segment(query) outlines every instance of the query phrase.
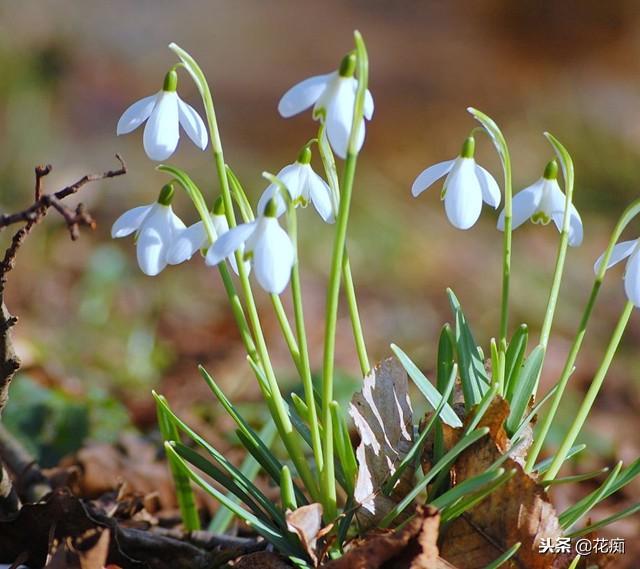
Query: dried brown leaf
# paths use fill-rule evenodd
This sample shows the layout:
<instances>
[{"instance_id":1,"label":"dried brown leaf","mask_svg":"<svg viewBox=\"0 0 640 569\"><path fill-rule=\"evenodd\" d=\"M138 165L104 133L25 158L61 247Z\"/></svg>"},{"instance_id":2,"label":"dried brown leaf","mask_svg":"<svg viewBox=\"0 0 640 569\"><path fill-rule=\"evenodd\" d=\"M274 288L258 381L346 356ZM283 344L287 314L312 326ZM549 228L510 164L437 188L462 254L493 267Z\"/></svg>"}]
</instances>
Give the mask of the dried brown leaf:
<instances>
[{"instance_id":1,"label":"dried brown leaf","mask_svg":"<svg viewBox=\"0 0 640 569\"><path fill-rule=\"evenodd\" d=\"M286 516L287 526L288 530L298 535L303 546L315 564L317 565L316 547L322 522L322 506L318 503L314 503L295 509L297 510L287 512Z\"/></svg>"},{"instance_id":2,"label":"dried brown leaf","mask_svg":"<svg viewBox=\"0 0 640 569\"><path fill-rule=\"evenodd\" d=\"M541 539L548 538L553 541L562 535L555 510L542 486L538 484L536 479L524 472L521 461L526 443L517 449L518 456L505 460L504 467L515 472L513 477L488 496L479 504L454 521L449 527L441 543L441 553L444 558L463 569L480 569L495 559L516 542L523 543L517 556L504 567L526 567L530 569L542 569L552 567L557 558L552 554L540 554L538 550ZM508 403L501 398L496 398L479 424L490 428L489 436L477 442L459 456L453 470L454 482L458 483L484 472L497 459L509 450L510 444L503 425L509 413Z\"/></svg>"},{"instance_id":3,"label":"dried brown leaf","mask_svg":"<svg viewBox=\"0 0 640 569\"><path fill-rule=\"evenodd\" d=\"M362 523L371 525L382 519L411 488L414 472L411 468L406 469L390 496L383 495L380 491L383 484L395 471L397 466L410 449L413 441L412 411L408 395L408 380L406 372L398 360L392 357L381 361L364 379L362 391L355 394L350 404L349 412L362 439L356 451L359 468L354 496L362 506L358 514Z\"/></svg>"},{"instance_id":4,"label":"dried brown leaf","mask_svg":"<svg viewBox=\"0 0 640 569\"><path fill-rule=\"evenodd\" d=\"M374 530L366 537L352 543L346 552L341 558L330 562L322 567L329 569L377 569L383 567L387 569L456 569L439 557L437 545L439 522L439 515L436 509L428 507L419 507L414 517L399 530Z\"/></svg>"}]
</instances>

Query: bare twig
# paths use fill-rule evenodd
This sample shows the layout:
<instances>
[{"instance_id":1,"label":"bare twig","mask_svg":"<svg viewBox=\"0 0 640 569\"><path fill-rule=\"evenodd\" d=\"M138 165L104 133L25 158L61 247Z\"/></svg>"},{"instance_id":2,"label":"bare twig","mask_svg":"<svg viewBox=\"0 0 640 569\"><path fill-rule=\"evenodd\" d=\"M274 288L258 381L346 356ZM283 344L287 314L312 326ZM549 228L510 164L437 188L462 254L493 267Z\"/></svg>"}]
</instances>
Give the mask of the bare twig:
<instances>
[{"instance_id":1,"label":"bare twig","mask_svg":"<svg viewBox=\"0 0 640 569\"><path fill-rule=\"evenodd\" d=\"M15 352L11 339L11 329L18 319L10 314L5 304L4 293L9 272L14 268L17 253L26 238L32 230L46 215L52 206L63 218L73 240L77 239L80 225L94 228L95 223L89 214L80 203L74 210L64 205L61 201L89 183L126 174L126 165L120 156L116 155L121 168L100 174L90 174L84 176L74 183L52 194L43 193L43 180L52 170L51 165L35 167L35 180L34 203L27 208L17 213L0 215L0 232L10 224L25 223L13 236L0 264L0 415L7 401L9 385L20 365L20 361ZM23 477L28 480L26 496L31 499L38 499L47 489L39 470L31 464L25 466L16 461L15 447L4 444L5 437L0 436L0 512L10 513L19 509L19 502L4 464L7 464L14 475Z\"/></svg>"}]
</instances>

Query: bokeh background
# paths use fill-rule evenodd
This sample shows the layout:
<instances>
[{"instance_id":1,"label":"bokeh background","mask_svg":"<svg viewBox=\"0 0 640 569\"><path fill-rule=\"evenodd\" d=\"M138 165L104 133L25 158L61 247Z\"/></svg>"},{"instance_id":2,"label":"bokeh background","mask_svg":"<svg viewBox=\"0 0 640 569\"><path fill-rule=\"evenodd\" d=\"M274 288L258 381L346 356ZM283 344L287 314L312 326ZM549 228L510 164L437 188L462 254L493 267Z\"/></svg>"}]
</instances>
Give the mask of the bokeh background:
<instances>
[{"instance_id":1,"label":"bokeh background","mask_svg":"<svg viewBox=\"0 0 640 569\"><path fill-rule=\"evenodd\" d=\"M389 342L400 344L430 375L440 327L451 318L444 289L455 289L483 347L498 332L501 236L495 229L496 212L486 210L472 231L456 231L447 222L435 189L414 200L408 192L413 179L426 165L455 156L474 123L464 109L471 104L496 118L511 145L516 190L537 179L552 154L541 132L551 130L572 153L576 166L575 201L585 223L585 244L570 252L542 387L556 381L593 280L592 264L604 248L617 217L640 190L640 5L632 0L561 2L541 0L463 2L354 0L342 2L120 1L98 2L2 0L0 8L0 209L18 210L32 201L34 165L45 162L55 166L45 188L54 190L87 173L116 167L114 153L122 153L130 169L127 176L85 188L79 197L98 221L98 229L72 244L61 221L53 215L25 244L7 289L9 308L21 318L15 336L25 367L13 386L5 421L49 465L91 440L114 441L124 431L153 432L155 418L150 389L157 388L212 435L223 439L228 423L218 413L195 368L202 362L257 421L262 413L217 274L197 259L148 279L137 268L132 240L111 241L109 226L126 209L152 201L166 179L144 155L140 132L116 138L115 123L128 104L157 90L174 57L166 47L173 40L196 56L212 84L227 159L255 199L263 188L262 170L276 171L294 159L301 145L316 132L309 114L284 121L275 111L280 95L297 80L332 70L351 47L353 28L363 32L369 51L376 110L358 167L349 245L370 355L376 360L389 355ZM640 354L640 320L634 316L584 435L592 452L576 461L573 472L621 459L628 463L640 454ZM558 239L555 228L526 225L514 234L511 330L524 321L537 334L546 305ZM561 437L597 366L624 301L620 267L607 278L551 442ZM303 279L314 366L321 360L323 298L333 233L309 209L303 213ZM211 197L219 191L210 158L183 139L171 162L187 169ZM338 357L344 398L354 390L358 370L345 311L341 313ZM264 321L283 382L293 377L266 297L260 297ZM478 138L478 159L499 178L500 165L487 138ZM196 91L185 73L178 88L182 96L201 111ZM631 537L639 532L637 519L617 525L614 534ZM187 223L196 219L185 197L175 207ZM561 510L576 495L566 491L555 494ZM639 495L637 484L626 496ZM637 237L637 223L628 234Z\"/></svg>"}]
</instances>

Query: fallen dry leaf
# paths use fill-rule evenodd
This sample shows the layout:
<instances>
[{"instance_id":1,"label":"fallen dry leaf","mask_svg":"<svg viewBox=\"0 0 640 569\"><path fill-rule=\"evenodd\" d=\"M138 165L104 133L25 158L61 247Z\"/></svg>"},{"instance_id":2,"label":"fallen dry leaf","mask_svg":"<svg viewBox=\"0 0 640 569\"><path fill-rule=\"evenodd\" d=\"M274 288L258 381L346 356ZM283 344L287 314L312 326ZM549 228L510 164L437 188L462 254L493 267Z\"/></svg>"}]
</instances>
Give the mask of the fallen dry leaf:
<instances>
[{"instance_id":1,"label":"fallen dry leaf","mask_svg":"<svg viewBox=\"0 0 640 569\"><path fill-rule=\"evenodd\" d=\"M364 379L362 391L354 395L349 407L349 412L361 437L361 441L356 451L359 468L354 495L356 500L363 506L357 514L362 524L373 525L388 513L398 501L411 489L414 473L411 468L407 468L389 496L383 495L380 491L383 484L395 471L397 466L411 448L413 440L412 411L408 395L408 380L406 372L398 360L392 356L380 362Z\"/></svg>"},{"instance_id":2,"label":"fallen dry leaf","mask_svg":"<svg viewBox=\"0 0 640 569\"><path fill-rule=\"evenodd\" d=\"M439 557L437 545L439 522L439 516L438 511L427 506L417 508L415 516L399 530L372 530L367 537L353 542L341 558L327 563L323 567L327 569L377 569L383 567L387 569L456 569Z\"/></svg>"},{"instance_id":3,"label":"fallen dry leaf","mask_svg":"<svg viewBox=\"0 0 640 569\"><path fill-rule=\"evenodd\" d=\"M287 512L286 516L287 526L288 530L298 535L303 546L316 566L318 561L316 553L316 547L322 523L322 506L318 503L314 503L297 508L296 510Z\"/></svg>"},{"instance_id":4,"label":"fallen dry leaf","mask_svg":"<svg viewBox=\"0 0 640 569\"><path fill-rule=\"evenodd\" d=\"M503 567L525 567L529 569L546 569L556 566L561 567L565 561L552 554L539 554L538 547L542 538L556 539L562 535L555 510L542 486L532 477L524 472L521 462L524 444L517 449L517 457L506 459L504 469L514 470L514 476L488 496L479 504L454 521L448 528L441 542L441 556L462 569L480 569L493 561L517 541L523 543L517 554L517 561L512 561ZM453 468L453 482L458 483L484 472L498 458L509 450L509 441L503 426L509 412L508 403L500 398L496 398L478 425L490 428L489 436L477 442L459 456Z\"/></svg>"}]
</instances>

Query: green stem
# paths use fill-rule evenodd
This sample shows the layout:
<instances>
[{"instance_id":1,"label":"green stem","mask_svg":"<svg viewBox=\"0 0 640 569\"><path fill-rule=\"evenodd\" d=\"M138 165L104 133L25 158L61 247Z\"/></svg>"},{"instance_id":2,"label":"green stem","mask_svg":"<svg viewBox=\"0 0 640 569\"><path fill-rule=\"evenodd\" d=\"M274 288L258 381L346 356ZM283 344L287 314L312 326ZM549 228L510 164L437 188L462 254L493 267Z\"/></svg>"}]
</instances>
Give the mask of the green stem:
<instances>
[{"instance_id":1,"label":"green stem","mask_svg":"<svg viewBox=\"0 0 640 569\"><path fill-rule=\"evenodd\" d=\"M371 369L367 352L357 301L354 284L351 271L348 253L345 247L343 259L342 268L345 290L345 294L348 306L353 334L362 375L364 377L368 375Z\"/></svg>"},{"instance_id":2,"label":"green stem","mask_svg":"<svg viewBox=\"0 0 640 569\"><path fill-rule=\"evenodd\" d=\"M359 312L356 293L352 275L348 252L345 247L342 269L345 287L345 292L354 339L362 374L365 376L370 372L370 365ZM333 153L326 137L325 125L321 124L318 134L318 146L326 175L335 203L339 204L340 200L340 187L337 176L337 170Z\"/></svg>"},{"instance_id":3,"label":"green stem","mask_svg":"<svg viewBox=\"0 0 640 569\"><path fill-rule=\"evenodd\" d=\"M508 153L503 161L505 192L505 213L504 226L503 249L502 280L501 315L500 324L500 338L499 347L506 346L506 341L508 325L509 297L511 268L512 236L512 182L511 163Z\"/></svg>"},{"instance_id":4,"label":"green stem","mask_svg":"<svg viewBox=\"0 0 640 569\"><path fill-rule=\"evenodd\" d=\"M342 190L336 223L337 227L333 247L331 268L327 293L322 380L322 409L324 468L321 478L323 504L326 504L324 513L327 520L334 520L336 513L336 492L333 444L333 430L331 412L331 404L333 397L335 342L339 293L350 206L358 152L356 146L358 130L363 119L364 98L368 82L368 65L366 49L359 33L354 32L357 52L358 86L345 166L343 171Z\"/></svg>"},{"instance_id":5,"label":"green stem","mask_svg":"<svg viewBox=\"0 0 640 569\"><path fill-rule=\"evenodd\" d=\"M292 359L300 376L302 377L303 371L300 349L298 343L289 323L289 321L279 296L274 294L270 295L275 313L284 339L290 353Z\"/></svg>"},{"instance_id":6,"label":"green stem","mask_svg":"<svg viewBox=\"0 0 640 569\"><path fill-rule=\"evenodd\" d=\"M581 348L588 324L607 270L607 266L615 245L626 227L640 212L640 199L633 202L622 214L613 232L599 268L588 300L578 327L576 335L563 369L550 407L539 429L528 455L525 467L525 472L531 472L534 467L557 412L566 387L573 371L576 360Z\"/></svg>"},{"instance_id":7,"label":"green stem","mask_svg":"<svg viewBox=\"0 0 640 569\"><path fill-rule=\"evenodd\" d=\"M552 462L550 467L545 476L545 481L553 480L558 473L569 450L573 444L584 424L589 414L608 371L630 317L634 308L634 304L628 300L615 328L611 339L606 351L602 362L595 375L573 422Z\"/></svg>"},{"instance_id":8,"label":"green stem","mask_svg":"<svg viewBox=\"0 0 640 569\"><path fill-rule=\"evenodd\" d=\"M288 224L290 236L294 244L296 259L292 270L291 281L292 301L293 303L298 344L300 348L299 361L305 396L305 400L308 410L308 421L310 429L312 447L318 472L323 472L323 461L321 437L310 365L305 326L299 267L297 229L297 214L294 206L289 203L288 214Z\"/></svg>"},{"instance_id":9,"label":"green stem","mask_svg":"<svg viewBox=\"0 0 640 569\"><path fill-rule=\"evenodd\" d=\"M293 428L273 370L252 291L241 253L235 251L241 286L260 362L269 385L273 405L274 419L281 437L298 472L313 499L319 500L318 487L302 450L300 442ZM235 227L236 221L223 153L222 145L211 92L204 74L199 66L191 56L175 44L170 44L170 48L178 55L196 83L202 98L206 114L215 166L221 189L221 193L229 228Z\"/></svg>"}]
</instances>

